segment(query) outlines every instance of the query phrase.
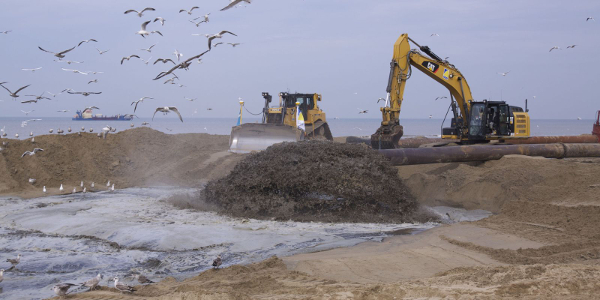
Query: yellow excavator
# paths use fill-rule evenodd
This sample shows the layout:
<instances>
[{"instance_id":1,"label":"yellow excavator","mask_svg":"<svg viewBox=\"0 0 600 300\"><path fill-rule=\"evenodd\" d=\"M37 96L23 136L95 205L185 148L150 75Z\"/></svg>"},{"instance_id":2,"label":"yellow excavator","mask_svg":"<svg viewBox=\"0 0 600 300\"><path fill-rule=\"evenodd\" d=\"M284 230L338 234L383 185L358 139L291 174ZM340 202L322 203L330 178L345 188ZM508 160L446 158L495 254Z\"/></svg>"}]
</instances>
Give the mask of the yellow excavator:
<instances>
[{"instance_id":1,"label":"yellow excavator","mask_svg":"<svg viewBox=\"0 0 600 300\"><path fill-rule=\"evenodd\" d=\"M530 120L527 109L509 105L504 101L474 101L468 83L460 71L453 65L432 52L428 46L420 46L404 33L398 39L394 45L393 57L390 65L390 69L385 106L380 108L382 115L381 125L371 137L371 144L374 149L388 149L395 148L403 134L403 128L400 124L399 119L406 81L411 77L412 66L444 86L449 90L453 116L450 127L443 128L441 136L445 139L457 139L466 144L486 142L497 139L527 138L530 134ZM410 41L419 49L411 49Z\"/></svg>"},{"instance_id":2,"label":"yellow excavator","mask_svg":"<svg viewBox=\"0 0 600 300\"><path fill-rule=\"evenodd\" d=\"M286 92L279 93L279 105L275 107L269 107L272 101L272 97L269 93L263 92L262 95L265 100L262 116L262 123L247 123L233 127L230 136L230 152L239 153L248 153L263 150L276 143L285 142L294 142L306 139L321 139L334 140L326 120L326 114L316 104L322 100L321 94L284 93ZM304 130L297 128L296 123L297 109L300 109L304 122Z\"/></svg>"}]
</instances>

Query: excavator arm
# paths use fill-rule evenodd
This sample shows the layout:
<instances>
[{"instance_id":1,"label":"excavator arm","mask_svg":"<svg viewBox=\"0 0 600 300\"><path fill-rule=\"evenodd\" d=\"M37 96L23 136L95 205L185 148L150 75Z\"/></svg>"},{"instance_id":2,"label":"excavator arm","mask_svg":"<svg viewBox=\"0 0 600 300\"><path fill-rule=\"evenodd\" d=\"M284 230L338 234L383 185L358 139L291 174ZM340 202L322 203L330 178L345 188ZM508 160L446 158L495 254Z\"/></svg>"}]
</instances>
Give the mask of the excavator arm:
<instances>
[{"instance_id":1,"label":"excavator arm","mask_svg":"<svg viewBox=\"0 0 600 300\"><path fill-rule=\"evenodd\" d=\"M379 149L394 148L403 133L403 129L399 122L399 118L406 81L410 78L413 66L417 69L447 88L450 92L454 116L457 121L460 130L459 135L466 135L470 106L472 99L471 91L464 77L456 67L439 57L426 46L421 46L409 38L407 34L402 34L394 45L393 57L390 66L390 73L388 81L386 105L380 108L382 115L381 127L371 137L372 146ZM412 49L409 41L415 44L419 49ZM428 55L423 55L421 51Z\"/></svg>"}]
</instances>

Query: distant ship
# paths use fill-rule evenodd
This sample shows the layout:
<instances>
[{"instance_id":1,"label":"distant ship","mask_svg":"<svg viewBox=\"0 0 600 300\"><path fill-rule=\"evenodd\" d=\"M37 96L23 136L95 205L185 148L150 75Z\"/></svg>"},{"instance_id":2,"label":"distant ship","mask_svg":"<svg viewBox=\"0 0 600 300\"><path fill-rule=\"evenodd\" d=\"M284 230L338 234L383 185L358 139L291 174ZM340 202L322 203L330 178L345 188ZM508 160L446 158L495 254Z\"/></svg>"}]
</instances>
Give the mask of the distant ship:
<instances>
[{"instance_id":1,"label":"distant ship","mask_svg":"<svg viewBox=\"0 0 600 300\"><path fill-rule=\"evenodd\" d=\"M110 116L104 116L101 114L94 114L92 113L92 109L85 109L83 112L78 110L75 116L71 119L74 121L83 121L94 120L101 121L105 120L120 121L128 121L133 119L133 115L130 114Z\"/></svg>"}]
</instances>

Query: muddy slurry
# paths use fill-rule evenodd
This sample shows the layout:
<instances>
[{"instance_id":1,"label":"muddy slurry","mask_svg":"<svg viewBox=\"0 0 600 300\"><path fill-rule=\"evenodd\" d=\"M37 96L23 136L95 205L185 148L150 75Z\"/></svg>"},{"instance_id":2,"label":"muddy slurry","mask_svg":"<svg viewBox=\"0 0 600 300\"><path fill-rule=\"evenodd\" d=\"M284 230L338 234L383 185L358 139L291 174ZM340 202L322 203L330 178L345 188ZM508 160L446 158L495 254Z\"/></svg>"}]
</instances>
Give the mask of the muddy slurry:
<instances>
[{"instance_id":1,"label":"muddy slurry","mask_svg":"<svg viewBox=\"0 0 600 300\"><path fill-rule=\"evenodd\" d=\"M249 155L236 165L235 169L226 177L209 182L200 194L200 201L216 206L218 211L231 216L264 219L305 221L340 222L398 223L417 221L418 204L397 175L397 170L391 166L387 160L377 152L363 145L344 144L325 141L304 141L306 142L276 144L263 151Z\"/></svg>"}]
</instances>

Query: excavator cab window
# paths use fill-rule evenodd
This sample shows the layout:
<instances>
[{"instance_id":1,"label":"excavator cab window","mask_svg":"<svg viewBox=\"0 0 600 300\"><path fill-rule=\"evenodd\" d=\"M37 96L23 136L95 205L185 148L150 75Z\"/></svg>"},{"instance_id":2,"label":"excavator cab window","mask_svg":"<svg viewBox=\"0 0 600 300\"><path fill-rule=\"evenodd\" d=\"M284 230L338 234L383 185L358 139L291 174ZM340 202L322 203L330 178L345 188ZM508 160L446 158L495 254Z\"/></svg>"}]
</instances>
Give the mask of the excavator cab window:
<instances>
[{"instance_id":1,"label":"excavator cab window","mask_svg":"<svg viewBox=\"0 0 600 300\"><path fill-rule=\"evenodd\" d=\"M486 103L473 103L471 107L471 114L469 128L469 139L484 139L486 135L486 121L487 117L486 110Z\"/></svg>"},{"instance_id":2,"label":"excavator cab window","mask_svg":"<svg viewBox=\"0 0 600 300\"><path fill-rule=\"evenodd\" d=\"M509 105L505 104L499 106L499 116L498 125L499 123L498 130L498 135L505 136L509 136L510 134L510 123L509 116L510 118L509 109Z\"/></svg>"}]
</instances>

